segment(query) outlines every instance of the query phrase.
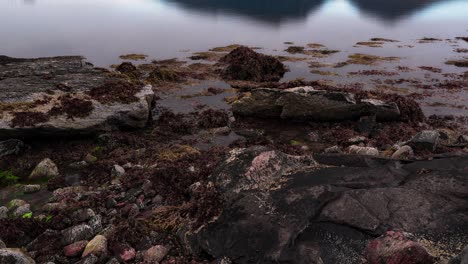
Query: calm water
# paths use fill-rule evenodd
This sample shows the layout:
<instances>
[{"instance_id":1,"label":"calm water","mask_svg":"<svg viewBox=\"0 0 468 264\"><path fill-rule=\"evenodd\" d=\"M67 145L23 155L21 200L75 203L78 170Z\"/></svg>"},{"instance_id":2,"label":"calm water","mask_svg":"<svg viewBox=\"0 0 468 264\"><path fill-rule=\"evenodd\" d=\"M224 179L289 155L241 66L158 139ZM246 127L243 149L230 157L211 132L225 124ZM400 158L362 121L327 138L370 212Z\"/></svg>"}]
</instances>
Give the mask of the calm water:
<instances>
[{"instance_id":1,"label":"calm water","mask_svg":"<svg viewBox=\"0 0 468 264\"><path fill-rule=\"evenodd\" d=\"M266 50L280 48L283 42L290 41L300 44L319 42L333 48L345 50L350 48L355 42L367 40L371 37L384 37L407 41L425 37L449 38L468 34L468 0L462 0L198 0L0 0L0 54L27 57L77 54L86 56L89 60L100 66L106 66L117 61L119 55L132 52L145 53L154 58L166 58L183 55L181 51L196 51L205 50L210 47L236 43L264 47Z\"/></svg>"}]
</instances>

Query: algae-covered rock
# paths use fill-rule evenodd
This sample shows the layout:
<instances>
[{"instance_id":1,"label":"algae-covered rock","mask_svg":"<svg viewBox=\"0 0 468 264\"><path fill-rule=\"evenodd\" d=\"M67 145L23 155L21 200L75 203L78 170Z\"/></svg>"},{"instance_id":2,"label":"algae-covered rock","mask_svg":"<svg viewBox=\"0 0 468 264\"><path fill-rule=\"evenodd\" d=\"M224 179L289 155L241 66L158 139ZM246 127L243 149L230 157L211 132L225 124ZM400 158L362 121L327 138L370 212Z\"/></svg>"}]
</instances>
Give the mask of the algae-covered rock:
<instances>
[{"instance_id":1,"label":"algae-covered rock","mask_svg":"<svg viewBox=\"0 0 468 264\"><path fill-rule=\"evenodd\" d=\"M223 79L228 80L240 80L261 82L262 81L279 81L287 71L285 65L280 61L274 57L258 53L247 47L242 46L242 47L237 48L225 56L221 58L218 64L221 68L220 72Z\"/></svg>"},{"instance_id":2,"label":"algae-covered rock","mask_svg":"<svg viewBox=\"0 0 468 264\"><path fill-rule=\"evenodd\" d=\"M81 57L52 57L54 58L20 59L9 58L0 62L0 138L19 137L53 136L58 135L65 136L81 134L91 134L123 128L141 128L145 126L149 118L151 105L154 98L154 94L150 85L144 86L122 75L111 73L104 69L96 68Z\"/></svg>"}]
</instances>

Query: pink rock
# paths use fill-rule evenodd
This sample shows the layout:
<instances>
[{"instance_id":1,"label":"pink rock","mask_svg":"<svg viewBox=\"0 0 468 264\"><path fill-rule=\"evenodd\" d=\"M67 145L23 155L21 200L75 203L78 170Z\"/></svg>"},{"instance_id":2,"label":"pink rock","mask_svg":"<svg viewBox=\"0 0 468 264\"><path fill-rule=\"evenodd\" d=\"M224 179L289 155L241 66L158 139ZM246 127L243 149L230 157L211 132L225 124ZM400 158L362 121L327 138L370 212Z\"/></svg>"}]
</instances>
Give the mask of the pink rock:
<instances>
[{"instance_id":1,"label":"pink rock","mask_svg":"<svg viewBox=\"0 0 468 264\"><path fill-rule=\"evenodd\" d=\"M386 234L371 241L368 245L365 252L365 256L369 264L429 264L434 263L433 257L427 252L425 248L418 243L410 239L410 234L404 232L388 231Z\"/></svg>"},{"instance_id":2,"label":"pink rock","mask_svg":"<svg viewBox=\"0 0 468 264\"><path fill-rule=\"evenodd\" d=\"M134 248L129 247L122 250L122 251L119 255L120 259L124 261L125 262L130 261L134 259L136 255L136 252Z\"/></svg>"},{"instance_id":3,"label":"pink rock","mask_svg":"<svg viewBox=\"0 0 468 264\"><path fill-rule=\"evenodd\" d=\"M64 255L67 257L74 257L78 256L83 252L85 248L88 243L88 241L84 240L82 241L78 241L72 244L65 246L63 250L64 250Z\"/></svg>"}]
</instances>

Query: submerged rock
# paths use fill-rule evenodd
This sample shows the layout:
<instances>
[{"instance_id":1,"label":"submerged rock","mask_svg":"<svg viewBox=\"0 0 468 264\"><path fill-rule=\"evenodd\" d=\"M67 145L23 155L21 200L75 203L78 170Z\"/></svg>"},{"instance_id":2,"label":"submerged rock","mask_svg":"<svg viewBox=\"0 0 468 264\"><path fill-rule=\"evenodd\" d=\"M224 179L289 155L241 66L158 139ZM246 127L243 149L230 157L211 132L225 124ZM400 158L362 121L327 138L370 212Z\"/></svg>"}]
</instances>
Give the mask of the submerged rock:
<instances>
[{"instance_id":1,"label":"submerged rock","mask_svg":"<svg viewBox=\"0 0 468 264\"><path fill-rule=\"evenodd\" d=\"M8 139L10 140L2 141L0 143L0 158L10 155L17 155L22 152L25 146L23 142L21 140L13 139Z\"/></svg>"},{"instance_id":2,"label":"submerged rock","mask_svg":"<svg viewBox=\"0 0 468 264\"><path fill-rule=\"evenodd\" d=\"M37 192L41 190L41 186L37 184L33 184L29 185L25 185L21 187L22 191L25 193L33 193Z\"/></svg>"},{"instance_id":3,"label":"submerged rock","mask_svg":"<svg viewBox=\"0 0 468 264\"><path fill-rule=\"evenodd\" d=\"M248 116L285 119L299 121L335 121L356 120L363 116L375 115L378 120L391 121L400 120L400 112L398 106L394 103L387 103L377 100L363 100L359 103L356 102L353 94L342 92L316 90L312 87L297 87L283 90L279 89L262 88L253 90L250 96L244 97L233 104L233 114L240 116Z\"/></svg>"},{"instance_id":4,"label":"submerged rock","mask_svg":"<svg viewBox=\"0 0 468 264\"><path fill-rule=\"evenodd\" d=\"M0 109L2 113L0 117L0 138L15 136L28 137L81 134L88 134L118 129L122 127L140 128L145 126L149 118L151 104L154 98L152 87L134 83L121 76L109 74L107 70L96 68L81 57L54 57L50 58L1 60L0 65Z\"/></svg>"}]
</instances>

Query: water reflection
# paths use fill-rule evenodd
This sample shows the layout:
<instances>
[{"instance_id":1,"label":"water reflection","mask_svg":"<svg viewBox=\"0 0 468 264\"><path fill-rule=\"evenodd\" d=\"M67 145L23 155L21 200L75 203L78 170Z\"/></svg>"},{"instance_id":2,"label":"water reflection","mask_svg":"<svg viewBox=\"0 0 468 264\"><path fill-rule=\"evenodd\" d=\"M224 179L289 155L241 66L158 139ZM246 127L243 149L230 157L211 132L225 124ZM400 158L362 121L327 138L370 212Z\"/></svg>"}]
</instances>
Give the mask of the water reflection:
<instances>
[{"instance_id":1,"label":"water reflection","mask_svg":"<svg viewBox=\"0 0 468 264\"><path fill-rule=\"evenodd\" d=\"M230 0L166 0L170 3L176 3L183 8L185 8L209 14L228 13L247 17L268 22L277 23L288 20L302 20L306 18L310 12L320 7L327 0L242 0L238 0L234 1Z\"/></svg>"},{"instance_id":2,"label":"water reflection","mask_svg":"<svg viewBox=\"0 0 468 264\"><path fill-rule=\"evenodd\" d=\"M220 13L226 13L249 17L253 19L277 24L283 21L298 20L305 20L311 12L319 8L326 2L344 2L349 1L351 5L363 13L371 15L383 21L393 22L402 19L419 12L437 3L455 1L453 0L351 0L250 0L238 0L234 1L230 0L163 0L169 3L174 3L183 8L205 14L217 15Z\"/></svg>"},{"instance_id":3,"label":"water reflection","mask_svg":"<svg viewBox=\"0 0 468 264\"><path fill-rule=\"evenodd\" d=\"M374 16L382 20L395 21L404 18L421 11L425 9L434 4L442 2L451 2L447 0L394 0L390 1L386 0L350 0L355 6L363 12Z\"/></svg>"}]
</instances>

